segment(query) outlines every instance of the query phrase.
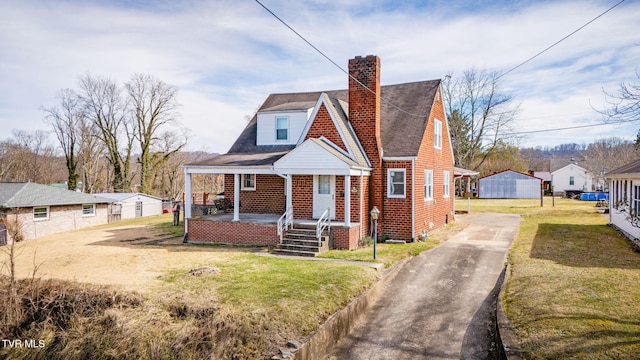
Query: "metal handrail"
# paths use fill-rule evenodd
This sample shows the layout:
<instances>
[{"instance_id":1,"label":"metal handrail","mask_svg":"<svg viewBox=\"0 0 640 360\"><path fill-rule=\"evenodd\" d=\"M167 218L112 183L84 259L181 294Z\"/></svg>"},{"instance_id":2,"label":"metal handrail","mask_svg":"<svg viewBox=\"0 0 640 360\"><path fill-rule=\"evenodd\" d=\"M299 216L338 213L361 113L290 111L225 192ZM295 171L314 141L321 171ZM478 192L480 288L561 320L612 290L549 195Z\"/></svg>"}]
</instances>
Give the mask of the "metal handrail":
<instances>
[{"instance_id":1,"label":"metal handrail","mask_svg":"<svg viewBox=\"0 0 640 360\"><path fill-rule=\"evenodd\" d=\"M290 208L285 211L285 212L278 220L277 225L278 233L280 241L281 244L283 240L284 231L285 233L293 224L293 210L294 209Z\"/></svg>"},{"instance_id":2,"label":"metal handrail","mask_svg":"<svg viewBox=\"0 0 640 360\"><path fill-rule=\"evenodd\" d=\"M331 221L330 218L330 208L327 208L323 213L316 223L316 236L318 240L318 245L321 246L321 236L324 230L328 228L330 230Z\"/></svg>"}]
</instances>

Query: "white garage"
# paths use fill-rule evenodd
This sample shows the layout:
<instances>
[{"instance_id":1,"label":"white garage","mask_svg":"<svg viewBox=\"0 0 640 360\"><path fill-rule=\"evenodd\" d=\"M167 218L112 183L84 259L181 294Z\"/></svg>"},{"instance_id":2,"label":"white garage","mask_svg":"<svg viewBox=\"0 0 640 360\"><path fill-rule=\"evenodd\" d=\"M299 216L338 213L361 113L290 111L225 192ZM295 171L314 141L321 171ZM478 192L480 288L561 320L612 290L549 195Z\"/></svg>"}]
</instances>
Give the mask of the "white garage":
<instances>
[{"instance_id":1,"label":"white garage","mask_svg":"<svg viewBox=\"0 0 640 360\"><path fill-rule=\"evenodd\" d=\"M541 194L541 187L542 179L512 170L506 170L501 172L486 176L482 178L478 179L478 198L512 198L517 199L536 198L540 198Z\"/></svg>"},{"instance_id":2,"label":"white garage","mask_svg":"<svg viewBox=\"0 0 640 360\"><path fill-rule=\"evenodd\" d=\"M113 200L114 205L120 205L120 219L126 219L150 216L161 215L162 213L162 199L149 195L141 193L102 193L97 195L112 200Z\"/></svg>"}]
</instances>

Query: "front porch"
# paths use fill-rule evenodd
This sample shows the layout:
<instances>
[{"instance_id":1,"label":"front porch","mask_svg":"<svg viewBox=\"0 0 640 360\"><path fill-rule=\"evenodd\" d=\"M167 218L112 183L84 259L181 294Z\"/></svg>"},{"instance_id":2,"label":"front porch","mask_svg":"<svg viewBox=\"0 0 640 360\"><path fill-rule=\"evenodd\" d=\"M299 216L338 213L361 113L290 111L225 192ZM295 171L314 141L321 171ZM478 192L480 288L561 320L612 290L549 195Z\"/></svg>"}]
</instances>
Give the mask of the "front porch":
<instances>
[{"instance_id":1,"label":"front porch","mask_svg":"<svg viewBox=\"0 0 640 360\"><path fill-rule=\"evenodd\" d=\"M204 215L188 219L188 230L187 241L197 243L207 243L241 245L270 246L276 246L280 244L280 237L278 231L278 221L282 215L276 214L267 214L245 213L238 214L238 219L234 220L235 216L232 212L212 215ZM356 248L360 237L361 228L360 223L352 222L348 223L337 221L330 221L330 236L333 249L351 249ZM315 228L318 220L310 219L293 219L293 228Z\"/></svg>"}]
</instances>

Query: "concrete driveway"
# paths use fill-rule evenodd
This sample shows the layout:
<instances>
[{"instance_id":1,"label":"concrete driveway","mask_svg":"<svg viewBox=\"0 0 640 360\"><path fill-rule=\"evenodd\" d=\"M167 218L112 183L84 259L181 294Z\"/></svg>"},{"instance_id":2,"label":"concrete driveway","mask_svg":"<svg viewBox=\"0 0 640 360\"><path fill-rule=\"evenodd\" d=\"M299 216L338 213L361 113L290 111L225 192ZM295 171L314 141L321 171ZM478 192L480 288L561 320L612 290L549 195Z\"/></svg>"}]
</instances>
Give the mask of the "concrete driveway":
<instances>
[{"instance_id":1,"label":"concrete driveway","mask_svg":"<svg viewBox=\"0 0 640 360\"><path fill-rule=\"evenodd\" d=\"M457 221L468 223L468 227L437 248L415 257L403 267L368 311L364 313L349 335L336 344L335 350L324 358L330 359L491 359L495 357L495 346L491 342L492 307L496 294L496 282L504 266L508 250L518 231L520 220L520 215L480 213L455 217Z\"/></svg>"}]
</instances>

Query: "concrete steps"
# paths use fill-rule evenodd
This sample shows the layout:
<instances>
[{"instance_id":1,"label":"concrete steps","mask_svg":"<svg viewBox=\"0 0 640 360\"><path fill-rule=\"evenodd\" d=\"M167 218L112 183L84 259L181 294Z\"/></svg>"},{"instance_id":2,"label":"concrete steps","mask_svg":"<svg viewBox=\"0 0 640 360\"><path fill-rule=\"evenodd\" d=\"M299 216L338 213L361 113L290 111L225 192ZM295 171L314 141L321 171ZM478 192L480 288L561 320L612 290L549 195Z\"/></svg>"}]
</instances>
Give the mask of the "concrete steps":
<instances>
[{"instance_id":1,"label":"concrete steps","mask_svg":"<svg viewBox=\"0 0 640 360\"><path fill-rule=\"evenodd\" d=\"M321 242L319 244L314 227L297 227L287 231L283 237L283 242L274 248L273 253L283 255L312 257L329 250L328 242L329 234L323 234Z\"/></svg>"}]
</instances>

